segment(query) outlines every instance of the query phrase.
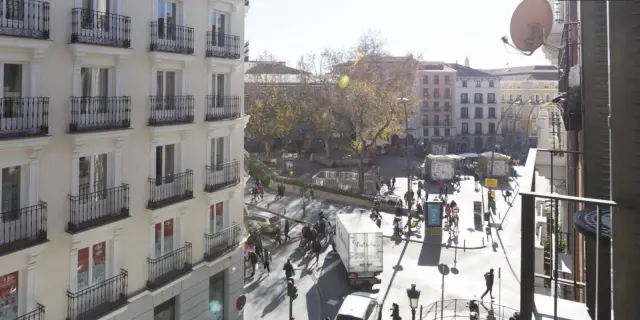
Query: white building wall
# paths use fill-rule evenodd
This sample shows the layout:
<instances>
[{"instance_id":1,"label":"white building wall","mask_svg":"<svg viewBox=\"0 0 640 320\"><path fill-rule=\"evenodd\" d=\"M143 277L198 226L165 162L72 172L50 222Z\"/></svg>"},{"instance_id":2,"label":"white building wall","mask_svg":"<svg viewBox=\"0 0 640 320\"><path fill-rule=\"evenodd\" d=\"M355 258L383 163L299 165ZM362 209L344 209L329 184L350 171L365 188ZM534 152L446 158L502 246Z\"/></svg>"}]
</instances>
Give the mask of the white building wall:
<instances>
[{"instance_id":1,"label":"white building wall","mask_svg":"<svg viewBox=\"0 0 640 320\"><path fill-rule=\"evenodd\" d=\"M0 276L19 271L19 314L34 310L36 302L46 307L46 319L66 319L68 302L66 291L75 288L78 249L107 241L107 274L113 277L121 267L128 272L129 303L101 319L153 319L153 307L176 296L178 314L175 319L211 319L209 304L209 277L219 272L225 272L225 319L242 319L235 307L235 300L243 291L244 264L242 250L237 250L211 263L202 263L205 246L204 234L208 231L209 205L225 200L229 205L225 212L225 225L242 224L243 183L212 193L203 192L209 140L214 137L228 137L230 160L238 160L241 173L243 169L244 111L239 119L212 123L205 121L206 94L211 94L210 85L211 71L229 74L228 93L244 97L243 59L218 59L205 57L206 33L211 27L211 11L215 9L226 12L230 21L228 32L240 37L240 54L243 55L245 10L244 1L231 0L191 1L177 1L184 9L178 19L179 24L194 27L194 55L157 54L149 52L150 24L157 12L156 0L114 1L119 13L131 17L131 48L115 50L109 47L87 46L76 50L70 43L72 8L79 6L82 1L62 0L51 1L50 20L51 40L35 40L0 36L0 62L25 62L24 95L49 97L49 136L45 138L0 141L0 168L21 164L29 165L29 184L28 202L35 205L39 199L47 203L47 235L48 243L0 256ZM77 157L102 152L114 152L114 179L130 185L130 218L73 235L66 232L70 209L68 197L77 185ZM79 96L78 77L80 66L112 66L116 83L114 95L131 96L131 129L84 134L69 134L69 96ZM194 198L159 210L147 210L149 179L154 167L154 146L169 142L178 142L182 145L179 168L193 170ZM145 289L148 274L147 260L152 250L153 223L177 217L177 248L189 241L192 245L193 272L153 292ZM155 93L155 71L166 68L180 70L179 90L195 98L195 119L193 124L169 128L151 129L148 124L150 106L149 96Z\"/></svg>"},{"instance_id":2,"label":"white building wall","mask_svg":"<svg viewBox=\"0 0 640 320\"><path fill-rule=\"evenodd\" d=\"M503 127L498 125L502 116L500 82L498 77L467 77L459 76L456 78L455 99L455 109L454 107L456 132L457 136L464 135L470 138L469 148L481 151L485 149L485 145L492 135L489 132L490 123L495 124L497 132L494 136L494 140L501 132ZM474 95L477 93L481 93L483 98L482 103L474 103ZM482 118L475 118L475 108L482 108ZM492 92L495 96L495 103L488 103L488 94ZM477 123L482 124L482 134L476 134L475 128ZM482 146L478 148L473 141L477 138L482 138ZM462 118L462 111L464 107L468 108L468 118ZM468 99L468 103L463 104L461 98L466 92ZM490 108L494 108L495 112L495 117L489 118L489 112ZM464 134L462 126L466 123L468 126L468 134ZM476 81L480 81L480 87L476 87ZM493 87L488 86L490 81L493 81ZM463 87L463 81L467 81L467 86Z\"/></svg>"}]
</instances>

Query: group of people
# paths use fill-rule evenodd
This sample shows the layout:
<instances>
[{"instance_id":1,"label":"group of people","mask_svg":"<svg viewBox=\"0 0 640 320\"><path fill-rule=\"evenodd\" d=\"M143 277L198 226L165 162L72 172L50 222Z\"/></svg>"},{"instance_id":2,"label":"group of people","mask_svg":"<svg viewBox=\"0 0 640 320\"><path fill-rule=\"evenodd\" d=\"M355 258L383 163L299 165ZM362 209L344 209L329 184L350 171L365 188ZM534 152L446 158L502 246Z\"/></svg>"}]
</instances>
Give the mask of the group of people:
<instances>
[{"instance_id":1,"label":"group of people","mask_svg":"<svg viewBox=\"0 0 640 320\"><path fill-rule=\"evenodd\" d=\"M322 249L322 241L326 239L329 242L333 244L333 242L330 236L332 236L331 225L324 216L322 210L318 216L318 220L314 225L308 224L302 227L301 235L300 248L305 251L310 248L314 255L316 259L316 263L318 262L320 253Z\"/></svg>"}]
</instances>

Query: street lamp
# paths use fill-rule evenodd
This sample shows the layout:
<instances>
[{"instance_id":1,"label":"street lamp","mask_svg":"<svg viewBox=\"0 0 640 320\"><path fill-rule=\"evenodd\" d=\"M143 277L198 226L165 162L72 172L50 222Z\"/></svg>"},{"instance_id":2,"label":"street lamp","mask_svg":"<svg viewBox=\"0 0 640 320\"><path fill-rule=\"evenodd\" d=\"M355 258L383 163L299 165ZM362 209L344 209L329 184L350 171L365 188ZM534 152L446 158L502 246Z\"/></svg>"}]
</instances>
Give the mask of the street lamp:
<instances>
[{"instance_id":1,"label":"street lamp","mask_svg":"<svg viewBox=\"0 0 640 320\"><path fill-rule=\"evenodd\" d=\"M406 97L402 97L397 100L404 106L405 124L406 151L407 171L407 188L408 186L407 194L408 196L406 197L408 212L407 211L408 219L408 232L407 234L409 238L412 232L411 227L411 214L412 198L413 200L412 193L411 183L412 175L410 169L411 163L410 165L411 159L409 149L409 129L407 108L407 104L410 100Z\"/></svg>"},{"instance_id":2,"label":"street lamp","mask_svg":"<svg viewBox=\"0 0 640 320\"><path fill-rule=\"evenodd\" d=\"M410 288L405 291L407 291L407 295L409 299L412 316L412 320L415 320L416 310L418 306L419 299L421 292L421 291L416 289L416 285L412 283Z\"/></svg>"}]
</instances>

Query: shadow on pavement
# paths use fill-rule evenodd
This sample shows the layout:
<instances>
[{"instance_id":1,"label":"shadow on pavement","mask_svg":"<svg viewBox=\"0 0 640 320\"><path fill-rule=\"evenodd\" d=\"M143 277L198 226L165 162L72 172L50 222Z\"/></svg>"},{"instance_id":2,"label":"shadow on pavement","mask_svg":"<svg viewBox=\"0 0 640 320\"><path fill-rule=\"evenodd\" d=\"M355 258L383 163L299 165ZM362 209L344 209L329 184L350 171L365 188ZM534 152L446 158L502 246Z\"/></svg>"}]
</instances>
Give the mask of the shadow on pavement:
<instances>
[{"instance_id":1,"label":"shadow on pavement","mask_svg":"<svg viewBox=\"0 0 640 320\"><path fill-rule=\"evenodd\" d=\"M305 296L307 309L307 319L312 320L320 320L322 316L322 300L318 293L317 285L315 283L307 292ZM297 315L293 314L293 319ZM294 305L296 302L294 299ZM320 305L317 305L319 301Z\"/></svg>"},{"instance_id":2,"label":"shadow on pavement","mask_svg":"<svg viewBox=\"0 0 640 320\"><path fill-rule=\"evenodd\" d=\"M385 302L389 292L389 290L392 286L395 277L397 273L403 269L401 265L402 260L409 244L411 242L407 241L406 241L402 251L398 260L396 264L393 269L394 269L393 275L391 277L389 281L389 283L385 291L385 294L383 298L380 302L381 305L384 305ZM382 310L379 311L382 312Z\"/></svg>"},{"instance_id":3,"label":"shadow on pavement","mask_svg":"<svg viewBox=\"0 0 640 320\"><path fill-rule=\"evenodd\" d=\"M274 310L284 301L286 296L285 294L286 290L286 285L284 289L275 297L274 298L263 310L261 317L263 317L268 314Z\"/></svg>"},{"instance_id":4,"label":"shadow on pavement","mask_svg":"<svg viewBox=\"0 0 640 320\"><path fill-rule=\"evenodd\" d=\"M439 235L426 235L425 240L422 246L418 261L418 266L437 266L440 261L440 256L442 248L441 244L442 244L443 235L441 234Z\"/></svg>"}]
</instances>

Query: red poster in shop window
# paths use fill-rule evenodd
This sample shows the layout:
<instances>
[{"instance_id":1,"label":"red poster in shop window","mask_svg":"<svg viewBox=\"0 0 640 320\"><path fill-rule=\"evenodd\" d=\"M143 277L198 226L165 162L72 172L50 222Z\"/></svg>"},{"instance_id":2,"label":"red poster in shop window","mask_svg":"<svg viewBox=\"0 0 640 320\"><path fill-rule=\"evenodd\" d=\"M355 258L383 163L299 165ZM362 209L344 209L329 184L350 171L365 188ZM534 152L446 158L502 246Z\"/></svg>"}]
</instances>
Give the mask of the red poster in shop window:
<instances>
[{"instance_id":1,"label":"red poster in shop window","mask_svg":"<svg viewBox=\"0 0 640 320\"><path fill-rule=\"evenodd\" d=\"M78 251L78 267L77 271L80 272L88 271L89 267L89 248L87 247L88 248L83 248L79 250Z\"/></svg>"},{"instance_id":2,"label":"red poster in shop window","mask_svg":"<svg viewBox=\"0 0 640 320\"><path fill-rule=\"evenodd\" d=\"M223 214L223 202L220 202L216 204L216 216L222 216Z\"/></svg>"},{"instance_id":3,"label":"red poster in shop window","mask_svg":"<svg viewBox=\"0 0 640 320\"><path fill-rule=\"evenodd\" d=\"M18 284L18 280L19 272L18 271L2 276L0 276L0 298L5 298L12 294L13 292L17 291Z\"/></svg>"},{"instance_id":4,"label":"red poster in shop window","mask_svg":"<svg viewBox=\"0 0 640 320\"><path fill-rule=\"evenodd\" d=\"M173 234L173 219L171 219L164 222L164 235L165 237L174 235Z\"/></svg>"},{"instance_id":5,"label":"red poster in shop window","mask_svg":"<svg viewBox=\"0 0 640 320\"><path fill-rule=\"evenodd\" d=\"M104 262L105 258L105 252L106 246L105 248L106 242L102 242L97 244L93 245L93 261L94 265L101 264Z\"/></svg>"}]
</instances>

